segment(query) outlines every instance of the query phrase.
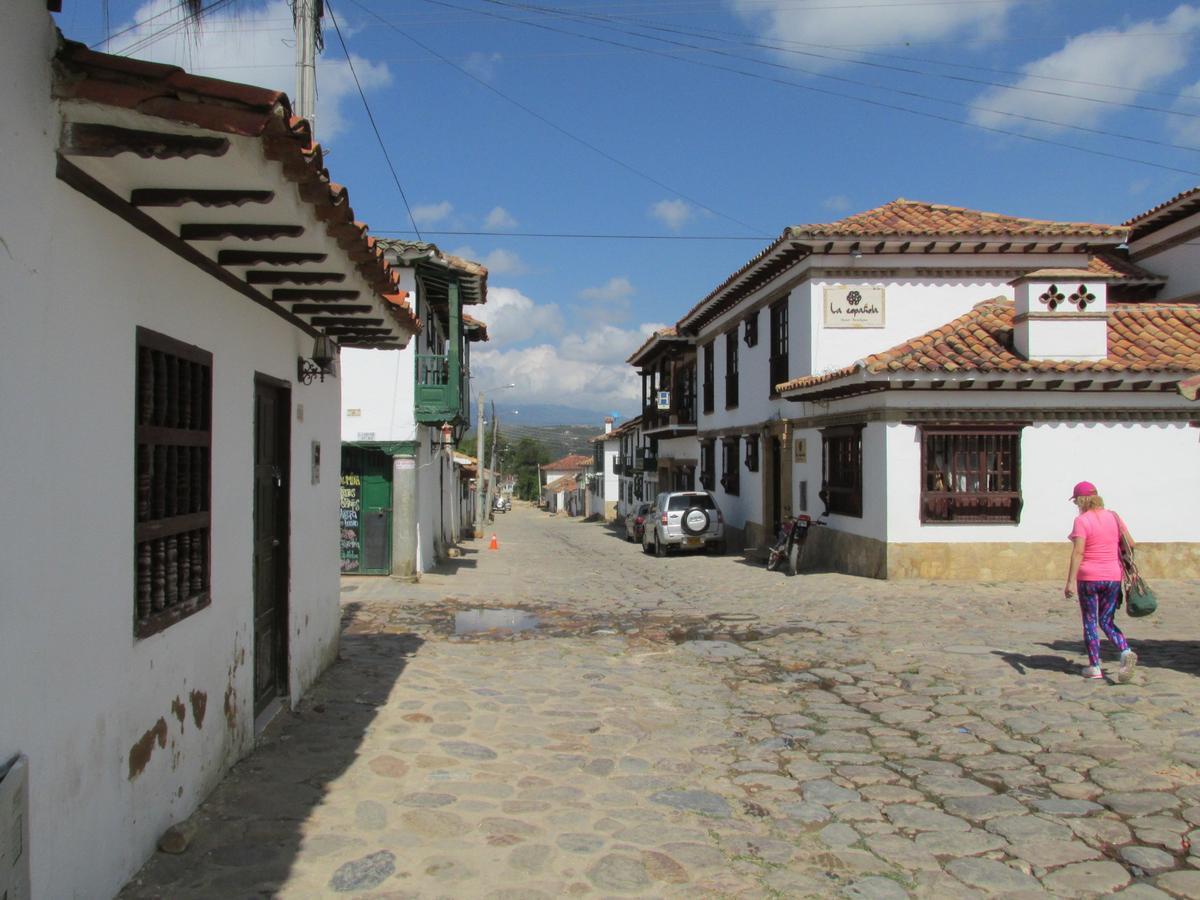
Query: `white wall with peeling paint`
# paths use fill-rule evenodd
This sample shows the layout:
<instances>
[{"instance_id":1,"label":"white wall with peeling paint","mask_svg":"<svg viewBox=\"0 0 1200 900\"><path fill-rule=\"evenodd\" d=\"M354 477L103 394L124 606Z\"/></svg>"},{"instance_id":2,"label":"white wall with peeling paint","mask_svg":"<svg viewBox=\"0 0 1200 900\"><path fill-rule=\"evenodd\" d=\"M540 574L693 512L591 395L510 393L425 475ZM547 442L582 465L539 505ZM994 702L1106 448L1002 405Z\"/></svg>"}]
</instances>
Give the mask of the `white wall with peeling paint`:
<instances>
[{"instance_id":1,"label":"white wall with peeling paint","mask_svg":"<svg viewBox=\"0 0 1200 900\"><path fill-rule=\"evenodd\" d=\"M23 0L8 6L0 41L0 153L6 175L0 181L0 424L3 434L0 492L0 761L22 752L29 757L32 886L35 898L110 897L138 869L167 827L187 817L226 771L252 744L252 508L254 377L258 371L292 384L290 695L294 702L336 656L338 628L338 383L296 385L296 358L309 352L312 340L275 315L226 288L54 177L58 117L49 93L54 30L41 0ZM213 352L211 606L148 639L134 639L134 441L135 327L143 326ZM149 733L146 766L131 776L130 751ZM311 483L311 441L323 444L319 484ZM202 723L192 703L206 697Z\"/></svg>"}]
</instances>

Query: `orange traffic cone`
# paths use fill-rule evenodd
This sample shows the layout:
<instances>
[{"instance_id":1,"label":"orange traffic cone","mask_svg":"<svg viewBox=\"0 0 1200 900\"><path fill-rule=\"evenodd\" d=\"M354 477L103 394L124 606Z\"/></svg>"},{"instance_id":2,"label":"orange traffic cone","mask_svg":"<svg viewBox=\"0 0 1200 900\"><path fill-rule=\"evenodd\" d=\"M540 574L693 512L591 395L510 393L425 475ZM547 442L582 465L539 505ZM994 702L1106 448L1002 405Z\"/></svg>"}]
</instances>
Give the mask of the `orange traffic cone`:
<instances>
[{"instance_id":1,"label":"orange traffic cone","mask_svg":"<svg viewBox=\"0 0 1200 900\"><path fill-rule=\"evenodd\" d=\"M498 550L498 542L497 537L495 533L493 533L489 545L488 550Z\"/></svg>"}]
</instances>

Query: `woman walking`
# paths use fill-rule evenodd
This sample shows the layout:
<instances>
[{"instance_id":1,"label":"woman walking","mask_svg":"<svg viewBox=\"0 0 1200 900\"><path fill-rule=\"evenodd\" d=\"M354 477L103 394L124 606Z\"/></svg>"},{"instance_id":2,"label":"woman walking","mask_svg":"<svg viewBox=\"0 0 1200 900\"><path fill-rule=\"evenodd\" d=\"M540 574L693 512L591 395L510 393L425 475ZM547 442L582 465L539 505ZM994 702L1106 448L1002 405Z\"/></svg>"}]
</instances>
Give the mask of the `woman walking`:
<instances>
[{"instance_id":1,"label":"woman walking","mask_svg":"<svg viewBox=\"0 0 1200 900\"><path fill-rule=\"evenodd\" d=\"M1076 484L1071 498L1078 510L1069 538L1072 542L1072 553L1063 596L1070 599L1077 591L1089 661L1082 674L1087 678L1102 679L1099 634L1101 630L1121 652L1117 681L1125 684L1132 679L1138 658L1113 620L1121 597L1122 569L1120 559L1120 538L1123 533L1131 548L1133 540L1121 518L1114 511L1106 510L1094 484L1085 481Z\"/></svg>"}]
</instances>

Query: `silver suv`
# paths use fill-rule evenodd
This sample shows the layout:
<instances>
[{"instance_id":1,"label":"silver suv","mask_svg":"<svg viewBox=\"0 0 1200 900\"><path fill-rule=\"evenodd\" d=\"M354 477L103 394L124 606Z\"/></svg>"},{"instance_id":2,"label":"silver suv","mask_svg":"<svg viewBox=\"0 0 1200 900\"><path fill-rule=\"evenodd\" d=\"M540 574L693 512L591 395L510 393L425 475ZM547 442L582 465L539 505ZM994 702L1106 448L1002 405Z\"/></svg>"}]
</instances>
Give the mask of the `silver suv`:
<instances>
[{"instance_id":1,"label":"silver suv","mask_svg":"<svg viewBox=\"0 0 1200 900\"><path fill-rule=\"evenodd\" d=\"M660 492L646 518L642 541L643 551L663 558L670 548L707 548L719 554L725 554L726 548L723 516L713 495L707 491Z\"/></svg>"}]
</instances>

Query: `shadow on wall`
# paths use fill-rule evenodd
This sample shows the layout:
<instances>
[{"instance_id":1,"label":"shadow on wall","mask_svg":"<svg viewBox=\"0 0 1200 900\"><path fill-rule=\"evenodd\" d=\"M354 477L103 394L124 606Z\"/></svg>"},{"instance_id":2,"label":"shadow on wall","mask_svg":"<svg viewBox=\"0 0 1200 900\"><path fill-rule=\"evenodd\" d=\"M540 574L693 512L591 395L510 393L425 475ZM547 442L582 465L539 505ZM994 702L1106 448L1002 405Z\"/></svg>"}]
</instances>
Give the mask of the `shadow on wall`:
<instances>
[{"instance_id":1,"label":"shadow on wall","mask_svg":"<svg viewBox=\"0 0 1200 900\"><path fill-rule=\"evenodd\" d=\"M339 658L293 712L281 714L262 737L256 750L236 765L181 830L192 836L190 846L179 856L158 852L119 894L119 898L160 898L166 896L275 896L289 876L302 846L308 855L322 856L352 848L362 840L347 833L348 820L370 830L375 819L387 819L384 804L364 799L348 810L326 806L326 786L340 778L357 759L363 737L424 640L413 634L388 634L366 629L355 619L362 605L353 603L343 606L343 629ZM365 762L370 771L385 778L401 778L409 764L398 755L384 753ZM360 868L377 872L395 863L377 854ZM372 849L364 846L361 856L369 857ZM357 878L353 871L341 877Z\"/></svg>"}]
</instances>

